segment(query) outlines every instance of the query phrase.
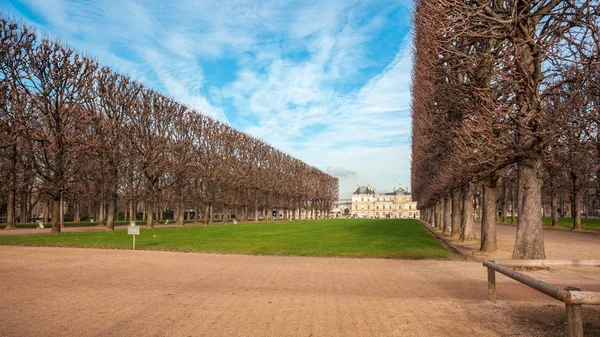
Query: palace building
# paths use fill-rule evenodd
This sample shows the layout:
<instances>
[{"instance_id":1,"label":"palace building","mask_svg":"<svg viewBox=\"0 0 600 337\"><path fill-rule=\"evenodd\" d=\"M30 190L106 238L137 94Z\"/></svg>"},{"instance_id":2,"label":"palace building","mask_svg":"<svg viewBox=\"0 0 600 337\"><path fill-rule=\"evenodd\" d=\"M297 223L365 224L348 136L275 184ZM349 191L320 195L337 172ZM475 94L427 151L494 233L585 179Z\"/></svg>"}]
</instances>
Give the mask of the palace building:
<instances>
[{"instance_id":1,"label":"palace building","mask_svg":"<svg viewBox=\"0 0 600 337\"><path fill-rule=\"evenodd\" d=\"M369 185L367 186L357 186L357 190L353 193L352 198L351 214L353 218L419 218L419 212L416 207L416 202L412 200L410 193L402 188L394 188L392 193L377 194L375 189Z\"/></svg>"}]
</instances>

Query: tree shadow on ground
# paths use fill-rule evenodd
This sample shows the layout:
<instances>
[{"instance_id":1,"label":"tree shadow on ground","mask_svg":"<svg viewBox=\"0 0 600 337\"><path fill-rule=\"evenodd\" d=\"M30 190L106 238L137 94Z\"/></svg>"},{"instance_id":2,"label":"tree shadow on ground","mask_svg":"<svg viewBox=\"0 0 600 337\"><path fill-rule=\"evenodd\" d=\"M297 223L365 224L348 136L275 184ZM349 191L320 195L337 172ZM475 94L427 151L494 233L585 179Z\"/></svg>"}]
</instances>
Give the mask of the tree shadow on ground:
<instances>
[{"instance_id":1,"label":"tree shadow on ground","mask_svg":"<svg viewBox=\"0 0 600 337\"><path fill-rule=\"evenodd\" d=\"M551 304L546 304L527 302L499 302L496 304L488 303L483 305L493 310L476 310L470 311L473 321L478 322L486 329L496 333L500 336L531 336L535 337L540 336L567 336L566 330L567 326L565 304L558 302ZM585 336L600 336L600 306L582 306Z\"/></svg>"}]
</instances>

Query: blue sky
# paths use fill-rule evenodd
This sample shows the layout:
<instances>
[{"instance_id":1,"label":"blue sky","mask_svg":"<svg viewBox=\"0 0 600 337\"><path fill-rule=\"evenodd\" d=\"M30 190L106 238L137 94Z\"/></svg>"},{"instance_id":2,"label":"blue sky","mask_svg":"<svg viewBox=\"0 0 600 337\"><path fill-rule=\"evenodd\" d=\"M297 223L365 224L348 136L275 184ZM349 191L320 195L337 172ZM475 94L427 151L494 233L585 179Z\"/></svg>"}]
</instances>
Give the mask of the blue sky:
<instances>
[{"instance_id":1,"label":"blue sky","mask_svg":"<svg viewBox=\"0 0 600 337\"><path fill-rule=\"evenodd\" d=\"M370 184L380 191L391 191L393 186L410 184L410 84L411 66L410 1L265 1L183 0L172 1L122 0L0 0L0 11L39 29L120 72L155 88L204 113L263 140L283 151L340 178L340 198L349 198L356 186Z\"/></svg>"}]
</instances>

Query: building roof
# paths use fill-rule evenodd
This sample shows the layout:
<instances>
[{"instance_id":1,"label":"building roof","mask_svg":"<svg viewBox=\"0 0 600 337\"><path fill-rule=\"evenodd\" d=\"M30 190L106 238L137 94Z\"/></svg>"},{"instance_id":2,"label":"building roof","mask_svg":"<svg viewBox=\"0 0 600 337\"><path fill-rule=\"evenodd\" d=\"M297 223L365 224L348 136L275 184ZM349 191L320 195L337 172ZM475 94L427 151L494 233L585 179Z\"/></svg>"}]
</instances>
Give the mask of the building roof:
<instances>
[{"instance_id":1,"label":"building roof","mask_svg":"<svg viewBox=\"0 0 600 337\"><path fill-rule=\"evenodd\" d=\"M375 189L373 189L370 185L368 186L358 186L356 191L352 194L375 194Z\"/></svg>"},{"instance_id":2,"label":"building roof","mask_svg":"<svg viewBox=\"0 0 600 337\"><path fill-rule=\"evenodd\" d=\"M407 191L400 187L398 189L394 189L394 192L386 193L384 194L387 195L411 195L411 193Z\"/></svg>"}]
</instances>

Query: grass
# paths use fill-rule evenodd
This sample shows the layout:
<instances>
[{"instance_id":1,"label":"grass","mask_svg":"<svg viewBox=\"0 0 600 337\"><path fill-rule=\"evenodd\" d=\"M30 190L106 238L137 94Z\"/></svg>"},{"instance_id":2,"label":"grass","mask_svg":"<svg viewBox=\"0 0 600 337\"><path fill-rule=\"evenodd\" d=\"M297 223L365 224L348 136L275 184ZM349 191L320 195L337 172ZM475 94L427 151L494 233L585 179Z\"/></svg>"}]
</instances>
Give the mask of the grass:
<instances>
[{"instance_id":1,"label":"grass","mask_svg":"<svg viewBox=\"0 0 600 337\"><path fill-rule=\"evenodd\" d=\"M141 233L136 239L136 248L146 250L166 250L173 251L273 255L362 257L422 259L429 258L448 258L448 253L416 220L360 219L336 219L293 222L276 222L240 225L149 229L142 228ZM69 233L21 236L0 236L0 245L17 245L108 248L131 249L132 238L123 230L108 232Z\"/></svg>"},{"instance_id":2,"label":"grass","mask_svg":"<svg viewBox=\"0 0 600 337\"><path fill-rule=\"evenodd\" d=\"M600 229L600 219L584 219L583 216L581 220L582 228ZM559 226L567 228L572 228L573 224L573 218L559 218ZM543 225L547 226L551 226L553 219L544 217L542 221ZM511 217L507 217L506 222L510 224ZM517 219L515 216L515 224Z\"/></svg>"}]
</instances>

